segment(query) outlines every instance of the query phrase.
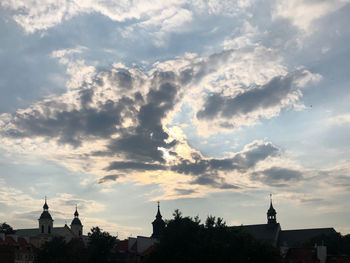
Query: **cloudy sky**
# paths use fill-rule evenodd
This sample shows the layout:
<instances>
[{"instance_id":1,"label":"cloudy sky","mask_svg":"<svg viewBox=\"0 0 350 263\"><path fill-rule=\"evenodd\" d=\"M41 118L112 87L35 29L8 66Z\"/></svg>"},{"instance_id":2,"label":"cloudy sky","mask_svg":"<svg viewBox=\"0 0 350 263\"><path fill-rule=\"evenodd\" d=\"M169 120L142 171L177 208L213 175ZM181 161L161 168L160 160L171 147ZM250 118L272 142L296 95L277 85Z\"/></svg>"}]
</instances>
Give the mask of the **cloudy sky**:
<instances>
[{"instance_id":1,"label":"cloudy sky","mask_svg":"<svg viewBox=\"0 0 350 263\"><path fill-rule=\"evenodd\" d=\"M265 223L270 192L273 196L278 220L284 229L333 226L344 234L350 233L350 162L350 95L349 88L350 60L350 0L344 0L220 0L118 0L1 0L0 8L0 221L6 221L15 228L36 227L45 195L57 227L70 222L77 203L86 234L90 227L96 225L120 237L152 234L151 224L156 213L156 201L160 200L162 215L168 219L177 207L186 215L204 217L210 214L223 217L229 225Z\"/></svg>"}]
</instances>

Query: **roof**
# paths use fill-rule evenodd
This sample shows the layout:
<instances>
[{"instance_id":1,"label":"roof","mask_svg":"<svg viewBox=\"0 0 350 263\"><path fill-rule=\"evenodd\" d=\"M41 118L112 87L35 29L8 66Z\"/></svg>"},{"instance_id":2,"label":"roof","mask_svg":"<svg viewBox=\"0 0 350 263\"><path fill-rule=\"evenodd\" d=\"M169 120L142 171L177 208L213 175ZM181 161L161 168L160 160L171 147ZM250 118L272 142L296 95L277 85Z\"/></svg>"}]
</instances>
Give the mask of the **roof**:
<instances>
[{"instance_id":1,"label":"roof","mask_svg":"<svg viewBox=\"0 0 350 263\"><path fill-rule=\"evenodd\" d=\"M155 249L155 245L152 245L146 249L142 254L142 256L147 256Z\"/></svg>"},{"instance_id":2,"label":"roof","mask_svg":"<svg viewBox=\"0 0 350 263\"><path fill-rule=\"evenodd\" d=\"M40 232L38 228L34 228L30 229L17 229L15 234L18 236L23 237L31 237L36 236L40 234ZM55 235L57 235L61 233L61 231L63 231L65 227L54 227L52 230L52 234Z\"/></svg>"},{"instance_id":3,"label":"roof","mask_svg":"<svg viewBox=\"0 0 350 263\"><path fill-rule=\"evenodd\" d=\"M311 238L322 235L330 235L336 233L335 229L333 228L317 228L315 229L306 229L290 230L286 230L280 231L278 242L278 245L284 247L282 246L296 247L300 246L304 243L310 240Z\"/></svg>"},{"instance_id":4,"label":"roof","mask_svg":"<svg viewBox=\"0 0 350 263\"><path fill-rule=\"evenodd\" d=\"M317 257L317 250L314 248L290 248L287 253L284 260L286 262L299 262L304 263L302 262L313 263L318 263L320 262L318 258Z\"/></svg>"},{"instance_id":5,"label":"roof","mask_svg":"<svg viewBox=\"0 0 350 263\"><path fill-rule=\"evenodd\" d=\"M123 240L119 242L118 242L115 248L116 251L123 252L127 252L128 250L128 240Z\"/></svg>"},{"instance_id":6,"label":"roof","mask_svg":"<svg viewBox=\"0 0 350 263\"><path fill-rule=\"evenodd\" d=\"M82 225L82 224L79 218L76 217L72 220L71 225Z\"/></svg>"},{"instance_id":7,"label":"roof","mask_svg":"<svg viewBox=\"0 0 350 263\"><path fill-rule=\"evenodd\" d=\"M255 238L259 240L263 240L268 241L274 244L275 244L279 230L280 230L280 226L278 223L274 225L263 224L251 225L244 225L233 228L240 228L251 235Z\"/></svg>"},{"instance_id":8,"label":"roof","mask_svg":"<svg viewBox=\"0 0 350 263\"><path fill-rule=\"evenodd\" d=\"M55 235L57 235L61 233L65 228L66 227L54 227L52 230L52 234Z\"/></svg>"},{"instance_id":9,"label":"roof","mask_svg":"<svg viewBox=\"0 0 350 263\"><path fill-rule=\"evenodd\" d=\"M17 229L15 234L18 236L23 237L29 237L36 236L40 233L38 228L33 228L31 229Z\"/></svg>"},{"instance_id":10,"label":"roof","mask_svg":"<svg viewBox=\"0 0 350 263\"><path fill-rule=\"evenodd\" d=\"M52 220L52 218L50 214L46 209L45 211L43 211L39 219L48 219Z\"/></svg>"}]
</instances>

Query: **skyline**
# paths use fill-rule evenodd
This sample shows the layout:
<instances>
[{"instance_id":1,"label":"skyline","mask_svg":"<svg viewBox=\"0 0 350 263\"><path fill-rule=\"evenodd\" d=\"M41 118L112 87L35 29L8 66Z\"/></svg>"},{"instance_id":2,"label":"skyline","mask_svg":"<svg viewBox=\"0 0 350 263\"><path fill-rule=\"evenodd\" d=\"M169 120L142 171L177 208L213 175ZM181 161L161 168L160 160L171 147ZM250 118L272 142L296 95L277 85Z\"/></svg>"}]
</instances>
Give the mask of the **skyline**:
<instances>
[{"instance_id":1,"label":"skyline","mask_svg":"<svg viewBox=\"0 0 350 263\"><path fill-rule=\"evenodd\" d=\"M156 201L160 201L163 218L170 218L177 207L186 216L198 216L203 220L209 215L223 217L228 225L265 223L271 192L279 221L284 229L332 227L344 234L350 233L349 217L350 177L350 133L349 78L350 58L349 0L324 1L320 0L264 1L250 0L228 1L196 0L138 1L30 0L5 0L0 3L0 160L0 219L17 228L37 226L33 219L40 214L44 196L48 196L49 207L56 225L63 225L73 214L74 206L78 204L85 233L95 225L122 238L131 235L150 235L156 210Z\"/></svg>"}]
</instances>

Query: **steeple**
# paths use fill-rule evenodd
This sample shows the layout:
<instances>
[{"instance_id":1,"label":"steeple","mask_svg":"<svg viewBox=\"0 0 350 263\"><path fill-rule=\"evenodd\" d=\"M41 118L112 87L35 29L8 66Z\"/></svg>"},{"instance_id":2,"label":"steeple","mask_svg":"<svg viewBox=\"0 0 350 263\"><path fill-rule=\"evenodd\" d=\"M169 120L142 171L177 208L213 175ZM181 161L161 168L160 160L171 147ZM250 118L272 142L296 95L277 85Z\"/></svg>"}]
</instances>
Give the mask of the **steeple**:
<instances>
[{"instance_id":1,"label":"steeple","mask_svg":"<svg viewBox=\"0 0 350 263\"><path fill-rule=\"evenodd\" d=\"M153 228L153 232L151 237L154 238L160 238L160 236L162 232L165 227L165 223L162 219L162 216L160 212L160 203L158 200L158 208L156 216L156 219L152 222Z\"/></svg>"},{"instance_id":2,"label":"steeple","mask_svg":"<svg viewBox=\"0 0 350 263\"><path fill-rule=\"evenodd\" d=\"M76 204L76 209L74 213L74 218L71 223L71 229L74 234L78 237L82 236L83 226L79 218L79 214L77 209L77 205Z\"/></svg>"},{"instance_id":3,"label":"steeple","mask_svg":"<svg viewBox=\"0 0 350 263\"><path fill-rule=\"evenodd\" d=\"M273 206L272 201L272 194L270 194L270 206L267 212L267 215L268 225L273 225L277 224L276 217L276 213L277 215L276 211Z\"/></svg>"}]
</instances>

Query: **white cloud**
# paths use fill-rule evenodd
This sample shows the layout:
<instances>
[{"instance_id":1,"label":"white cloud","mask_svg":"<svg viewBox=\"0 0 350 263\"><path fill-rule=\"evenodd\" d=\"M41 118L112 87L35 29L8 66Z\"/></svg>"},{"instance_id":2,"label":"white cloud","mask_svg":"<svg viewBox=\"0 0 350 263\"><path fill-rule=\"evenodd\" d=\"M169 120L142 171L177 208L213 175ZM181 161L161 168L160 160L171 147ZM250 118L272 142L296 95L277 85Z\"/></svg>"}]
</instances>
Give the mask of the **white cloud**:
<instances>
[{"instance_id":1,"label":"white cloud","mask_svg":"<svg viewBox=\"0 0 350 263\"><path fill-rule=\"evenodd\" d=\"M14 19L18 24L22 26L27 33L32 33L39 30L45 30L51 27L55 26L80 14L97 12L109 18L114 21L122 22L128 20L134 19L144 25L149 24L158 25L162 24L162 31L165 32L180 30L184 23L191 20L192 11L208 14L216 14L231 15L236 14L238 10L250 6L250 1L220 1L215 1L211 0L207 1L197 0L189 1L179 0L139 0L135 1L125 0L121 1L87 0L3 0L0 4L4 7L14 11Z\"/></svg>"},{"instance_id":2,"label":"white cloud","mask_svg":"<svg viewBox=\"0 0 350 263\"><path fill-rule=\"evenodd\" d=\"M328 123L334 125L345 125L350 124L350 114L341 114L343 115L338 115L331 117L328 119Z\"/></svg>"},{"instance_id":3,"label":"white cloud","mask_svg":"<svg viewBox=\"0 0 350 263\"><path fill-rule=\"evenodd\" d=\"M296 26L305 32L309 33L313 31L312 23L316 20L336 11L341 8L345 5L350 2L349 0L336 0L332 1L322 0L277 0L275 8L273 15L275 17L282 17L290 20Z\"/></svg>"}]
</instances>

